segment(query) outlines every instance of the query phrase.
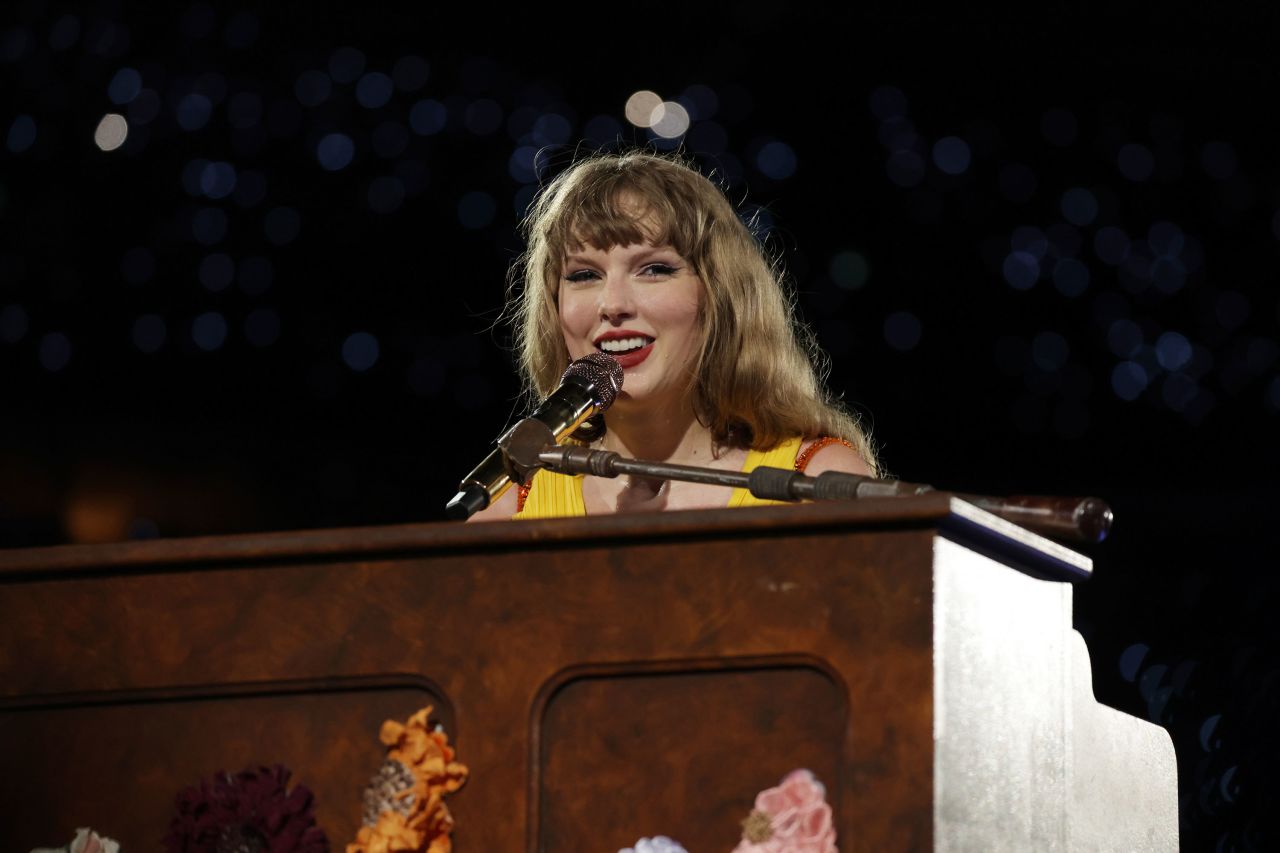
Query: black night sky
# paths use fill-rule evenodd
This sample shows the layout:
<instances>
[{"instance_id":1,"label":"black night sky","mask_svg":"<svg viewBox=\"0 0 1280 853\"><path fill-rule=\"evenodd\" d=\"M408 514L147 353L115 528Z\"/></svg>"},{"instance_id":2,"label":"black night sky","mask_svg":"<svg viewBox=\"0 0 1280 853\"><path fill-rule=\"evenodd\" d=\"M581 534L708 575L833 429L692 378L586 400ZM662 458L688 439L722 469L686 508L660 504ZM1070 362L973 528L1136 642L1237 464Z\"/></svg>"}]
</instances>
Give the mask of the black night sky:
<instances>
[{"instance_id":1,"label":"black night sky","mask_svg":"<svg viewBox=\"0 0 1280 853\"><path fill-rule=\"evenodd\" d=\"M801 313L832 358L831 386L867 418L890 472L903 479L981 494L1098 494L1118 517L1112 539L1092 549L1096 577L1077 591L1075 622L1090 644L1099 699L1168 727L1178 748L1184 850L1273 850L1280 696L1276 641L1280 394L1280 125L1276 109L1278 12L1260 3L1164 6L1088 14L1055 2L1007 18L979 9L942 14L887 5L852 12L798 12L763 2L719 7L440 12L441 7L338 4L124 4L21 0L0 13L0 543L1 547L442 520L444 501L518 409L506 327L499 322L509 266L522 249L516 225L535 188L583 152L637 145L682 152L722 184L789 272ZM639 90L656 91L680 134L668 139L629 123L623 108Z\"/></svg>"}]
</instances>

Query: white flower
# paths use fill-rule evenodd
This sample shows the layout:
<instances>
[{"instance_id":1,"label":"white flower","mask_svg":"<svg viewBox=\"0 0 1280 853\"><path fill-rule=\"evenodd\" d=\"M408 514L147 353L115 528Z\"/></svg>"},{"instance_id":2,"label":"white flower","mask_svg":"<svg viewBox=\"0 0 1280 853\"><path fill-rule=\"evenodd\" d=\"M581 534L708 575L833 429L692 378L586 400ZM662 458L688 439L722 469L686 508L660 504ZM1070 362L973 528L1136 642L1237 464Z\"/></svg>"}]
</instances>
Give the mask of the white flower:
<instances>
[{"instance_id":1,"label":"white flower","mask_svg":"<svg viewBox=\"0 0 1280 853\"><path fill-rule=\"evenodd\" d=\"M651 838L643 838L637 841L633 847L624 848L618 853L689 853L686 849L677 842L666 836L658 836Z\"/></svg>"},{"instance_id":2,"label":"white flower","mask_svg":"<svg viewBox=\"0 0 1280 853\"><path fill-rule=\"evenodd\" d=\"M88 828L77 828L75 837L68 845L58 848L36 848L30 853L119 853L119 843L97 833Z\"/></svg>"}]
</instances>

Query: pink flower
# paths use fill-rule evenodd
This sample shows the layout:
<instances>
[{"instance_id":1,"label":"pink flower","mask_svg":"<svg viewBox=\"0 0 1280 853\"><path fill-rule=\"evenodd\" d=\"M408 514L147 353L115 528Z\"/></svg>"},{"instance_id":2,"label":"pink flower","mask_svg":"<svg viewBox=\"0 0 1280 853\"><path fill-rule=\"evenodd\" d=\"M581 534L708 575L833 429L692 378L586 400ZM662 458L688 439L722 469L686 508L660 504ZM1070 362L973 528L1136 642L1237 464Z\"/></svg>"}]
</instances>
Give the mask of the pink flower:
<instances>
[{"instance_id":1,"label":"pink flower","mask_svg":"<svg viewBox=\"0 0 1280 853\"><path fill-rule=\"evenodd\" d=\"M778 786L759 793L755 801L755 809L744 823L743 839L733 853L837 853L831 809L825 798L825 790L810 771L801 769L789 773Z\"/></svg>"}]
</instances>

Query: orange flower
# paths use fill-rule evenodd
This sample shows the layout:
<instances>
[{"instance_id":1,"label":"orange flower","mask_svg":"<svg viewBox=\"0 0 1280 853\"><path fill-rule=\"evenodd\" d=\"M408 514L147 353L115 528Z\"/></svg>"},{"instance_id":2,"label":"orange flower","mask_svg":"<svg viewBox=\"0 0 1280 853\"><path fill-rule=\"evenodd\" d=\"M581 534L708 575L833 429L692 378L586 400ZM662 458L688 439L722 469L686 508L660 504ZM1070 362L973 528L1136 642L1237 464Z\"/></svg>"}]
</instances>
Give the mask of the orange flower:
<instances>
[{"instance_id":1,"label":"orange flower","mask_svg":"<svg viewBox=\"0 0 1280 853\"><path fill-rule=\"evenodd\" d=\"M455 754L442 730L429 728L428 722L432 707L417 711L405 724L393 721L384 722L380 734L381 741L388 746L387 760L366 790L365 824L359 831L355 841L347 846L346 853L451 853L452 817L444 802L444 796L460 788L467 779L469 769L454 760ZM372 809L382 808L375 817L368 812Z\"/></svg>"},{"instance_id":2,"label":"orange flower","mask_svg":"<svg viewBox=\"0 0 1280 853\"><path fill-rule=\"evenodd\" d=\"M388 758L400 761L412 770L416 776L425 780L430 788L440 788L446 793L451 793L459 789L465 782L468 772L465 766L454 761L455 751L449 746L447 736L442 730L429 728L428 721L433 706L429 706L418 711L404 724L389 720L383 724L380 734L380 740L389 747Z\"/></svg>"}]
</instances>

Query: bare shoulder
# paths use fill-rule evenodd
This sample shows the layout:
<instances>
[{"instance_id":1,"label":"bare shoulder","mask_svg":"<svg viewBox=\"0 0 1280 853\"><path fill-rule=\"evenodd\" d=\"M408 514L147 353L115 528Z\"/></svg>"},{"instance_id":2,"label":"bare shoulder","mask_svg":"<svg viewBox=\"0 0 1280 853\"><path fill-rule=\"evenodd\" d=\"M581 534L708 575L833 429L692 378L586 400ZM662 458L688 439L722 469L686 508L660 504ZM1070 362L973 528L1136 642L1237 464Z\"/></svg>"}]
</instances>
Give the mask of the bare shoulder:
<instances>
[{"instance_id":1,"label":"bare shoulder","mask_svg":"<svg viewBox=\"0 0 1280 853\"><path fill-rule=\"evenodd\" d=\"M874 472L858 452L854 449L839 442L832 442L816 450L810 457L804 473L812 477L827 471L833 471L856 474L864 476L874 476ZM806 442L801 452L805 449L816 442Z\"/></svg>"},{"instance_id":2,"label":"bare shoulder","mask_svg":"<svg viewBox=\"0 0 1280 853\"><path fill-rule=\"evenodd\" d=\"M471 516L468 522L480 522L503 521L511 520L516 515L518 500L518 487L511 487L500 498L485 509Z\"/></svg>"}]
</instances>

